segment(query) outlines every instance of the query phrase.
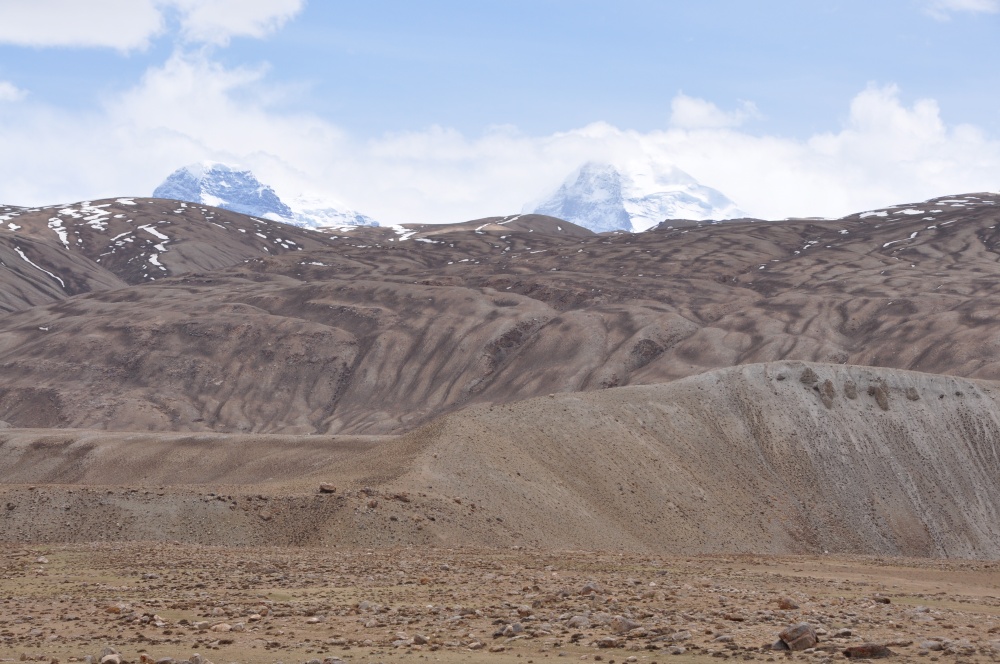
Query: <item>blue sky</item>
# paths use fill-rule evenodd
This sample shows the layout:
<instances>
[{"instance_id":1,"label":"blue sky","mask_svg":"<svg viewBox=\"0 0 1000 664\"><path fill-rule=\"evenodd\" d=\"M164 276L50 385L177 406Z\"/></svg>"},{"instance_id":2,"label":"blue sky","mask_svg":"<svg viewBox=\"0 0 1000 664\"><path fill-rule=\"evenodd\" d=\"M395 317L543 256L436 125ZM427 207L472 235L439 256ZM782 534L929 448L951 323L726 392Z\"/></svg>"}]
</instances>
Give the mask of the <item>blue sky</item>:
<instances>
[{"instance_id":1,"label":"blue sky","mask_svg":"<svg viewBox=\"0 0 1000 664\"><path fill-rule=\"evenodd\" d=\"M585 0L369 1L300 0L0 0L0 150L9 157L0 169L0 200L28 205L102 196L147 194L169 171L191 161L216 160L248 165L287 198L306 191L390 221L449 221L514 211L557 185L572 169L590 158L626 163L666 162L680 167L758 216L831 215L947 193L1000 187L1000 0L905 0L804 2L800 0L610 1Z\"/></svg>"}]
</instances>

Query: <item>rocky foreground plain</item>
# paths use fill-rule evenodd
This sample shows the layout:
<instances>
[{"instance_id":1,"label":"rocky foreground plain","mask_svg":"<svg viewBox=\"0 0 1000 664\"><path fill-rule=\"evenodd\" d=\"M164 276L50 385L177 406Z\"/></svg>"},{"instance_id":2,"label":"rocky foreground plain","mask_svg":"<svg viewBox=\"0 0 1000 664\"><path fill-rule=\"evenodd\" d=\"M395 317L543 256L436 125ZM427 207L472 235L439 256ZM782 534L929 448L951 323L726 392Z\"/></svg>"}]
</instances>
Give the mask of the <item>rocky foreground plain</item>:
<instances>
[{"instance_id":1,"label":"rocky foreground plain","mask_svg":"<svg viewBox=\"0 0 1000 664\"><path fill-rule=\"evenodd\" d=\"M403 548L343 551L332 548L224 548L161 542L84 544L22 547L4 545L0 553L0 661L213 663L400 662L536 662L557 658L612 663L694 662L721 659L767 662L823 662L885 655L898 662L986 663L1000 657L1000 564L992 562L831 556L771 557L751 555L660 557L604 552ZM786 650L782 635L798 650Z\"/></svg>"}]
</instances>

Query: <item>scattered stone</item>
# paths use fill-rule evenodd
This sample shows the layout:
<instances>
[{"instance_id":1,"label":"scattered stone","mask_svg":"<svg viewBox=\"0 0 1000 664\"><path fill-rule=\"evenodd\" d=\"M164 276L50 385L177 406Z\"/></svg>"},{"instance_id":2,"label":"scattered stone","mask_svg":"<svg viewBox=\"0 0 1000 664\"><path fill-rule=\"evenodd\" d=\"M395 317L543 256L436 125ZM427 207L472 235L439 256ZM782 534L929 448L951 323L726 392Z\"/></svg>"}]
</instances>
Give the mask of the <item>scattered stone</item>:
<instances>
[{"instance_id":1,"label":"scattered stone","mask_svg":"<svg viewBox=\"0 0 1000 664\"><path fill-rule=\"evenodd\" d=\"M336 493L337 489L335 485L328 483L321 483L319 486L319 492L325 494L331 494Z\"/></svg>"},{"instance_id":2,"label":"scattered stone","mask_svg":"<svg viewBox=\"0 0 1000 664\"><path fill-rule=\"evenodd\" d=\"M787 597L783 597L777 600L777 605L779 609L784 610L795 610L799 608L799 605L797 604L791 599Z\"/></svg>"}]
</instances>

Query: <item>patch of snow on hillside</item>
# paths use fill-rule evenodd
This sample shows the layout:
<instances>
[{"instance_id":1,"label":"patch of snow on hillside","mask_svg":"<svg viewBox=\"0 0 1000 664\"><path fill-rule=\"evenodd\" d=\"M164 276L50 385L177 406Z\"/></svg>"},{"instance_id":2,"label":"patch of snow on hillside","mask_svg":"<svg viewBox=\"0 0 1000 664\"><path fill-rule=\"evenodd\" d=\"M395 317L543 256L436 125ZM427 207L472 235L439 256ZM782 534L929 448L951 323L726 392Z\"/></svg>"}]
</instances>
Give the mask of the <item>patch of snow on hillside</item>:
<instances>
[{"instance_id":1,"label":"patch of snow on hillside","mask_svg":"<svg viewBox=\"0 0 1000 664\"><path fill-rule=\"evenodd\" d=\"M60 283L60 284L65 290L65 282L61 278L45 269L28 259L20 247L15 247L15 250L23 260L36 269L48 275Z\"/></svg>"}]
</instances>

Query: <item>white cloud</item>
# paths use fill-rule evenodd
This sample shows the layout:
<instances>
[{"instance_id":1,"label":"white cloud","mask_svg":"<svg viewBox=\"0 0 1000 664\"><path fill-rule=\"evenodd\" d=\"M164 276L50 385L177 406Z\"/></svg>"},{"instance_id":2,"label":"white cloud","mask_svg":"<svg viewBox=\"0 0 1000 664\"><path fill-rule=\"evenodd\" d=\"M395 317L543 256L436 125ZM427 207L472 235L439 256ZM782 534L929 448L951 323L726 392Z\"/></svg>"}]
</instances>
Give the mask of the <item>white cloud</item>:
<instances>
[{"instance_id":1,"label":"white cloud","mask_svg":"<svg viewBox=\"0 0 1000 664\"><path fill-rule=\"evenodd\" d=\"M925 12L939 20L948 20L952 13L958 12L981 13L1000 13L1000 0L925 0Z\"/></svg>"},{"instance_id":2,"label":"white cloud","mask_svg":"<svg viewBox=\"0 0 1000 664\"><path fill-rule=\"evenodd\" d=\"M687 129L696 129L738 127L748 120L759 116L756 106L751 102L742 102L738 109L728 112L722 110L711 102L679 93L672 101L670 123L672 127Z\"/></svg>"},{"instance_id":3,"label":"white cloud","mask_svg":"<svg viewBox=\"0 0 1000 664\"><path fill-rule=\"evenodd\" d=\"M234 36L262 37L282 24L301 10L305 0L86 0L0 0L0 42L25 46L101 47L127 51L146 48L152 39L165 30L168 16L176 14L185 40L201 43L224 43Z\"/></svg>"},{"instance_id":4,"label":"white cloud","mask_svg":"<svg viewBox=\"0 0 1000 664\"><path fill-rule=\"evenodd\" d=\"M204 43L225 43L232 36L243 36L260 38L277 29L301 10L306 0L164 0L180 9L182 28L185 36L188 40Z\"/></svg>"},{"instance_id":5,"label":"white cloud","mask_svg":"<svg viewBox=\"0 0 1000 664\"><path fill-rule=\"evenodd\" d=\"M971 126L945 124L933 99L904 104L896 87L870 86L851 99L845 125L803 140L758 134L723 122L680 123L658 131L638 132L598 123L546 136L529 136L509 126L493 127L473 138L446 127L385 135L375 140L359 141L316 115L279 110L265 69L225 68L202 54L178 54L148 72L133 89L107 99L104 110L84 117L32 101L0 105L0 145L15 159L0 160L0 202L35 205L122 195L148 195L165 176L181 165L205 159L246 164L287 198L305 191L326 194L384 222L450 222L519 211L525 202L541 198L586 160L643 161L680 167L708 186L716 187L753 215L774 218L790 216L836 216L890 204L917 201L939 195L1000 188L1000 141ZM687 98L680 103L695 108L715 108L706 101Z\"/></svg>"},{"instance_id":6,"label":"white cloud","mask_svg":"<svg viewBox=\"0 0 1000 664\"><path fill-rule=\"evenodd\" d=\"M0 80L0 102L12 102L24 99L27 93L25 91L18 88L9 82Z\"/></svg>"}]
</instances>

